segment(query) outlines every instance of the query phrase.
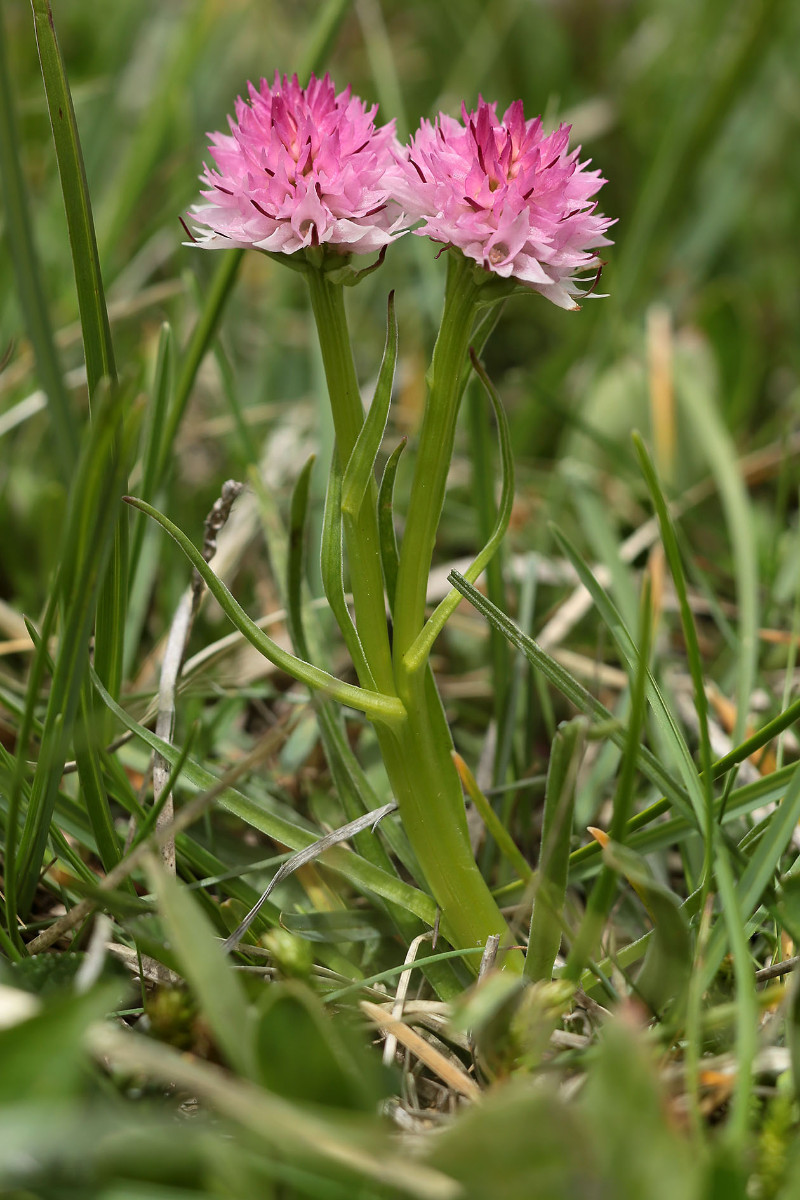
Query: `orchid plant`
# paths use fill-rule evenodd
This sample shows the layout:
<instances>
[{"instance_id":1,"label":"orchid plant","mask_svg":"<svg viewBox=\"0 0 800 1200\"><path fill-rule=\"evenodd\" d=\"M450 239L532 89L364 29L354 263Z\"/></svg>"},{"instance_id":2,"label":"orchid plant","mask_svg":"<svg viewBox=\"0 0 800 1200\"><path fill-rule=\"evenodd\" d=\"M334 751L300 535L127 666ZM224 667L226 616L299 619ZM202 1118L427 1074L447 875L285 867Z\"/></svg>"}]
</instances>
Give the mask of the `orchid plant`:
<instances>
[{"instance_id":1,"label":"orchid plant","mask_svg":"<svg viewBox=\"0 0 800 1200\"><path fill-rule=\"evenodd\" d=\"M346 89L338 93L327 75L301 88L298 79L276 76L238 99L229 132L210 136L214 167L204 167L202 201L191 212L200 247L257 249L305 274L325 369L336 439L324 524L347 550L354 619L345 601L340 567L324 572L326 590L357 673L358 685L348 684L280 648L241 613L240 627L268 658L303 683L363 712L372 723L405 831L441 914L441 930L455 948L476 947L495 934L507 939L507 925L473 857L451 735L428 661L434 641L461 597L455 591L429 616L426 610L427 583L447 484L460 401L472 366L481 373L495 408L506 477L497 528L466 576L474 582L496 549L507 526L513 492L509 439L502 409L471 348L480 350L494 322L493 308L512 292L537 292L562 308L575 309L602 265L598 254L612 221L597 212L594 197L605 180L570 148L568 126L545 135L540 118L526 121L520 101L499 117L495 106L480 98L477 110L424 122L407 146L399 144L393 122L376 128L376 111ZM366 416L354 368L342 289L363 275L352 256L378 253L378 266L389 244L410 231L445 248L447 269L443 313L427 381L428 386L402 540L398 546L391 516L391 493L398 452L389 459L379 490L374 468L387 420L397 348L397 332L391 298L386 349L374 399ZM503 965L515 972L523 967L520 952L506 947Z\"/></svg>"}]
</instances>

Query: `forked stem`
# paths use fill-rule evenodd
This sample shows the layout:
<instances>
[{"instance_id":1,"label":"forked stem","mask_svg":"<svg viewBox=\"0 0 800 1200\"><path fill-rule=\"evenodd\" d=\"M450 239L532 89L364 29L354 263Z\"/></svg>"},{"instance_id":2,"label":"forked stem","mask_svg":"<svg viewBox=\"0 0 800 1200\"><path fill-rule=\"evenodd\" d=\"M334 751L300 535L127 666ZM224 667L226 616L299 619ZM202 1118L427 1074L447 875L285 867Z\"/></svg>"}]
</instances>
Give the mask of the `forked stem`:
<instances>
[{"instance_id":1,"label":"forked stem","mask_svg":"<svg viewBox=\"0 0 800 1200\"><path fill-rule=\"evenodd\" d=\"M452 455L458 409L468 366L467 354L480 294L472 267L460 256L450 256L443 319L434 353L398 573L394 607L394 649L389 653L374 481L357 516L344 522L357 627L369 666L381 692L398 695L406 715L389 726L376 721L375 728L388 778L408 837L442 916L443 933L457 948L483 945L491 935L508 936L507 925L474 859L468 834L461 783L452 758L453 742L426 654L409 665L404 657L424 626L427 584ZM364 419L352 361L341 287L313 269L308 277L331 402L340 463L346 464ZM508 950L504 965L521 973L522 954Z\"/></svg>"}]
</instances>

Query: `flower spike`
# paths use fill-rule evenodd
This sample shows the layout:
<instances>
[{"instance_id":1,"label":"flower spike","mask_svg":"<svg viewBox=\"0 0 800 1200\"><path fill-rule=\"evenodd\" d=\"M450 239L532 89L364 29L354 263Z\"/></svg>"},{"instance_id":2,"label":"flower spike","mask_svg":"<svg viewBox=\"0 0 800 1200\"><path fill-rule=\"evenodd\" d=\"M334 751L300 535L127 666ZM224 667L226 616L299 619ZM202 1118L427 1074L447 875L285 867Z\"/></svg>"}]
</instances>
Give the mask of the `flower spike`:
<instances>
[{"instance_id":1,"label":"flower spike","mask_svg":"<svg viewBox=\"0 0 800 1200\"><path fill-rule=\"evenodd\" d=\"M562 308L577 309L576 297L583 295L581 275L601 265L594 249L610 244L605 232L614 221L596 212L592 198L604 183L599 171L588 171L589 161L578 162L579 150L568 151L570 127L562 126L545 136L540 117L525 121L521 100L511 104L500 121L495 106L480 98L477 110L470 113L462 104L462 122L441 113L434 124L424 120L409 146L396 150L398 178L393 193L408 212L424 222L413 232L459 250L491 275L540 293Z\"/></svg>"},{"instance_id":2,"label":"flower spike","mask_svg":"<svg viewBox=\"0 0 800 1200\"><path fill-rule=\"evenodd\" d=\"M263 78L258 89L249 84L248 99L237 98L234 119L229 118L230 134L211 133L210 150L217 168L206 165L202 177L204 202L189 212L201 233L199 244L205 247L252 247L270 253L290 254L321 247L342 255L379 252L406 230L409 222L389 187L397 141L393 122L376 129L374 123L377 106L369 107L348 88L337 94L328 74L321 80L312 75L307 88L301 88L296 75L280 77L277 71L271 86Z\"/></svg>"}]
</instances>

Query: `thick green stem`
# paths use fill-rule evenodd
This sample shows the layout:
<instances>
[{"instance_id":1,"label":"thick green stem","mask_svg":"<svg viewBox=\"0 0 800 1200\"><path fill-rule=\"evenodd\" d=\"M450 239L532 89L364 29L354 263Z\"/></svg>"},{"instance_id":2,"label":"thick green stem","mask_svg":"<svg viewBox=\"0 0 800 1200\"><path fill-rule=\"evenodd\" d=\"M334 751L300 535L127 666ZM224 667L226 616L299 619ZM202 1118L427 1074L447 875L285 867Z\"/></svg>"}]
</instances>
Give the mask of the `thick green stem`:
<instances>
[{"instance_id":1,"label":"thick green stem","mask_svg":"<svg viewBox=\"0 0 800 1200\"><path fill-rule=\"evenodd\" d=\"M467 354L477 308L479 285L474 281L472 266L464 256L449 255L444 310L428 380L428 396L420 434L405 531L401 548L394 608L394 659L398 679L405 673L404 656L424 625L427 584L437 531L444 503L447 479L452 456L457 416L468 364Z\"/></svg>"},{"instance_id":2,"label":"thick green stem","mask_svg":"<svg viewBox=\"0 0 800 1200\"><path fill-rule=\"evenodd\" d=\"M395 725L392 730L375 726L385 765L405 829L440 912L443 932L454 946L462 948L484 945L491 935L498 935L508 944L508 926L475 862L468 834L461 785L451 756L452 741L431 672L426 670L414 678L420 690L406 704L408 719ZM524 964L519 950L509 950L498 959L498 964L520 974ZM467 966L478 967L469 959Z\"/></svg>"},{"instance_id":3,"label":"thick green stem","mask_svg":"<svg viewBox=\"0 0 800 1200\"><path fill-rule=\"evenodd\" d=\"M394 608L394 664L389 654L383 595L374 486L370 489L357 518L345 522L357 627L377 686L385 693L400 695L406 716L389 726L376 723L375 727L388 777L410 841L441 913L444 933L456 947L466 948L485 943L491 935L507 936L507 926L475 862L468 835L461 784L451 756L453 746L445 715L426 658L408 669L403 657L423 627L428 575L444 498L471 332L477 307L478 291L470 265L455 256L448 263L448 278L442 326L435 350L400 561ZM314 270L309 272L313 310L317 324L331 400L339 455L344 468L364 419L347 334L341 289ZM507 951L500 962L521 973L523 961L519 951Z\"/></svg>"},{"instance_id":4,"label":"thick green stem","mask_svg":"<svg viewBox=\"0 0 800 1200\"><path fill-rule=\"evenodd\" d=\"M373 479L357 517L345 518L344 524L357 628L367 661L378 689L390 695L395 691L384 596L377 514L377 487ZM340 468L345 469L364 419L364 414L354 366L346 320L342 285L331 282L322 271L311 268L307 274L313 312L317 328L332 409ZM367 680L361 679L362 686L370 686Z\"/></svg>"},{"instance_id":5,"label":"thick green stem","mask_svg":"<svg viewBox=\"0 0 800 1200\"><path fill-rule=\"evenodd\" d=\"M491 934L507 935L507 926L474 859L468 834L461 783L452 758L452 738L426 656L411 663L406 655L424 626L427 585L438 526L443 508L460 401L469 364L467 357L481 290L472 265L462 256L450 255L448 265L444 310L428 381L428 392L400 557L394 607L394 667L398 694L408 712L408 720L378 735L405 828L440 910L449 937L462 947L484 942ZM503 956L506 967L521 972L522 956L515 950ZM390 743L397 746L396 762Z\"/></svg>"}]
</instances>

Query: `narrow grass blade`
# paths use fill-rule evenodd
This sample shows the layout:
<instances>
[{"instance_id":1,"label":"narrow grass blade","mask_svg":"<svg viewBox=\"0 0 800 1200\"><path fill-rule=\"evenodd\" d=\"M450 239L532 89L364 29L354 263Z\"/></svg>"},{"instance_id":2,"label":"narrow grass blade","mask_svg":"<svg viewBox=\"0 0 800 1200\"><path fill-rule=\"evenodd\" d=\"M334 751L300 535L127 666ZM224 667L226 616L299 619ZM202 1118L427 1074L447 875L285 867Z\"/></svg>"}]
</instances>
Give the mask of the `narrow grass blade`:
<instances>
[{"instance_id":1,"label":"narrow grass blade","mask_svg":"<svg viewBox=\"0 0 800 1200\"><path fill-rule=\"evenodd\" d=\"M488 541L465 572L463 577L470 583L474 583L495 555L506 532L512 511L514 491L514 477L513 456L507 419L500 399L479 360L471 350L470 356L474 370L480 379L491 401L497 422L500 447L502 478L502 487L496 522ZM461 602L461 595L455 587L437 607L406 654L405 661L409 671L415 670L428 658L431 648L446 622Z\"/></svg>"},{"instance_id":2,"label":"narrow grass blade","mask_svg":"<svg viewBox=\"0 0 800 1200\"><path fill-rule=\"evenodd\" d=\"M244 251L237 249L220 252L220 260L207 295L205 305L191 335L188 345L182 354L173 396L164 428L154 478L157 485L164 479L172 449L201 363L211 345L240 268Z\"/></svg>"},{"instance_id":3,"label":"narrow grass blade","mask_svg":"<svg viewBox=\"0 0 800 1200\"><path fill-rule=\"evenodd\" d=\"M674 241L657 237L657 232L678 198L693 184L700 164L704 162L713 139L729 118L731 107L745 95L764 56L772 48L781 11L790 11L780 0L763 0L761 4L745 6L740 15L725 7L702 9L714 20L713 49L717 51L722 38L725 49L714 72L700 71L693 73L697 83L671 111L671 117L654 142L654 152L645 174L626 238L615 263L615 303L624 312L643 279L651 280L654 276L654 258Z\"/></svg>"},{"instance_id":4,"label":"narrow grass blade","mask_svg":"<svg viewBox=\"0 0 800 1200\"><path fill-rule=\"evenodd\" d=\"M349 880L354 886L375 894L401 906L432 927L436 918L436 906L431 897L365 861L351 851L338 847L330 851L326 863ZM219 794L219 804L249 825L283 845L295 850L303 849L318 840L312 832L279 816L230 786ZM118 720L141 740L173 766L183 757L180 748L166 742L138 723L109 695L94 671L91 671L93 683L103 701ZM184 761L182 776L184 783L198 790L208 790L219 785L219 779L189 757Z\"/></svg>"},{"instance_id":5,"label":"narrow grass blade","mask_svg":"<svg viewBox=\"0 0 800 1200\"><path fill-rule=\"evenodd\" d=\"M218 1044L233 1068L246 1078L254 1078L256 1074L252 1027L249 1017L247 1002L239 979L224 957L217 939L197 903L188 890L166 872L155 857L151 855L146 862L147 873L165 923L171 949L179 961L181 973L189 983L209 1024Z\"/></svg>"},{"instance_id":6,"label":"narrow grass blade","mask_svg":"<svg viewBox=\"0 0 800 1200\"><path fill-rule=\"evenodd\" d=\"M28 759L32 735L42 736L43 726L36 716L36 709L47 672L53 669L48 647L55 625L58 602L58 591L54 587L46 606L39 636L34 632L32 636L36 649L28 677L26 694L17 737L17 751L13 769L10 773L4 855L4 895L7 931L22 949L18 926L19 913L18 892L18 843L20 814L24 801L29 805L30 791L28 784Z\"/></svg>"},{"instance_id":7,"label":"narrow grass blade","mask_svg":"<svg viewBox=\"0 0 800 1200\"><path fill-rule=\"evenodd\" d=\"M716 849L715 872L722 904L727 937L733 959L736 1005L736 1079L729 1120L726 1131L726 1140L733 1152L740 1152L748 1136L752 1112L752 1067L758 1047L759 1008L756 993L753 962L746 929L751 910L746 904L749 898L740 883L737 887L726 846L718 845Z\"/></svg>"},{"instance_id":8,"label":"narrow grass blade","mask_svg":"<svg viewBox=\"0 0 800 1200\"><path fill-rule=\"evenodd\" d=\"M726 822L732 820L734 814L745 815L754 808L781 797L794 768L791 764L753 783L733 790L724 806L719 801L715 802L715 820ZM778 735L800 719L800 701L796 701L712 765L712 773L714 780L726 774L739 764L766 746ZM665 798L649 805L629 821L629 834L650 824L670 810L670 800ZM657 839L668 833L670 825L674 824L676 837L685 836L689 828L682 818L674 818L672 822L660 823L658 831L653 831L647 836ZM571 861L574 869L600 853L597 844L593 843L573 852ZM669 844L669 841L654 840L652 846Z\"/></svg>"},{"instance_id":9,"label":"narrow grass blade","mask_svg":"<svg viewBox=\"0 0 800 1200\"><path fill-rule=\"evenodd\" d=\"M64 483L68 484L78 457L79 437L54 340L44 281L34 239L29 202L22 166L22 159L6 52L2 12L0 8L0 181L2 188L6 239L14 266L18 296L35 356L37 373L47 398L54 449Z\"/></svg>"},{"instance_id":10,"label":"narrow grass blade","mask_svg":"<svg viewBox=\"0 0 800 1200\"><path fill-rule=\"evenodd\" d=\"M201 0L193 6L192 20L180 23L180 35L163 47L158 74L150 77L148 94L130 138L121 144L122 160L107 191L110 201L98 215L98 226L104 262L125 238L128 228L135 223L137 203L145 197L158 173L165 151L165 141L171 131L170 127L190 88L192 74L205 48L217 14L214 5L207 0Z\"/></svg>"},{"instance_id":11,"label":"narrow grass blade","mask_svg":"<svg viewBox=\"0 0 800 1200\"><path fill-rule=\"evenodd\" d=\"M171 326L165 322L161 328L147 418L144 430L144 444L142 454L142 468L141 493L143 499L153 503L159 483L158 466L164 455L163 440L167 417L175 384L176 355L175 340ZM135 524L131 554L131 572L133 576L137 569L147 523L144 516L138 516Z\"/></svg>"},{"instance_id":12,"label":"narrow grass blade","mask_svg":"<svg viewBox=\"0 0 800 1200\"><path fill-rule=\"evenodd\" d=\"M780 868L780 860L800 819L800 766L795 765L790 781L782 801L766 824L763 835L754 848L748 862L735 887L736 906L744 921L748 921L761 903L764 893ZM705 988L710 985L725 954L730 934L727 920L717 921L711 933L701 970Z\"/></svg>"},{"instance_id":13,"label":"narrow grass blade","mask_svg":"<svg viewBox=\"0 0 800 1200\"><path fill-rule=\"evenodd\" d=\"M342 483L341 511L353 519L358 516L373 476L375 463L383 438L387 422L393 387L398 347L398 333L394 302L394 292L390 292L388 303L386 344L373 399L357 438L344 472Z\"/></svg>"},{"instance_id":14,"label":"narrow grass blade","mask_svg":"<svg viewBox=\"0 0 800 1200\"><path fill-rule=\"evenodd\" d=\"M19 904L25 912L33 898L76 714L81 686L88 663L88 650L96 599L111 546L117 517L117 499L124 480L124 449L120 453L118 432L120 417L129 396L116 389L98 401L73 489L58 583L58 596L63 609L63 622L30 800L18 852ZM22 756L28 747L20 746Z\"/></svg>"},{"instance_id":15,"label":"narrow grass blade","mask_svg":"<svg viewBox=\"0 0 800 1200\"><path fill-rule=\"evenodd\" d=\"M485 954L485 947L479 946L466 949L441 951L426 957L418 957L411 963L405 961L327 994L325 998L326 1003L338 1002L378 983L384 983L396 978L407 971L426 968L431 964L473 957L477 958ZM459 994L463 996L463 987Z\"/></svg>"},{"instance_id":16,"label":"narrow grass blade","mask_svg":"<svg viewBox=\"0 0 800 1200\"><path fill-rule=\"evenodd\" d=\"M32 0L33 15L42 74L53 133L69 233L82 327L89 393L93 396L101 380L116 378L116 370L87 182L73 105L49 0Z\"/></svg>"},{"instance_id":17,"label":"narrow grass blade","mask_svg":"<svg viewBox=\"0 0 800 1200\"><path fill-rule=\"evenodd\" d=\"M658 518L662 541L678 599L681 621L686 647L687 658L694 689L694 702L698 718L700 737L700 762L704 780L707 813L711 813L713 804L712 783L712 760L708 720L708 706L705 688L704 668L677 539L666 501L660 486L654 466L642 439L638 434L633 434L633 440L638 459ZM706 834L707 844L711 842L711 831L707 828Z\"/></svg>"},{"instance_id":18,"label":"narrow grass blade","mask_svg":"<svg viewBox=\"0 0 800 1200\"><path fill-rule=\"evenodd\" d=\"M167 518L150 505L133 497L125 497L127 502L154 519L177 543L200 575L211 593L234 625L251 644L271 662L313 690L320 690L342 703L368 713L375 719L391 723L403 717L404 711L402 704L395 698L347 684L287 652L265 634L247 615L187 536Z\"/></svg>"},{"instance_id":19,"label":"narrow grass blade","mask_svg":"<svg viewBox=\"0 0 800 1200\"><path fill-rule=\"evenodd\" d=\"M470 799L479 813L488 832L495 842L502 855L512 867L520 879L527 884L533 876L533 870L514 842L512 837L495 812L487 798L480 789L472 773L463 758L454 750L453 758L463 785Z\"/></svg>"},{"instance_id":20,"label":"narrow grass blade","mask_svg":"<svg viewBox=\"0 0 800 1200\"><path fill-rule=\"evenodd\" d=\"M129 514L119 503L128 486L127 467L130 458L127 453L122 457L119 436L109 449L114 460L108 464L117 479L117 492L111 499L117 519L113 540L98 596L95 614L94 665L114 695L120 695L123 678L125 655L125 638L129 574ZM109 730L100 730L101 741L109 741ZM102 723L102 713L95 713L96 719Z\"/></svg>"},{"instance_id":21,"label":"narrow grass blade","mask_svg":"<svg viewBox=\"0 0 800 1200\"><path fill-rule=\"evenodd\" d=\"M448 578L469 602L504 634L512 644L520 650L537 670L583 713L608 728L608 738L623 749L626 741L626 731L615 719L613 714L557 662L484 597L457 572L453 570ZM692 826L697 827L696 817L686 793L652 753L646 747L638 746L637 751L639 769L666 796L669 807L674 807Z\"/></svg>"},{"instance_id":22,"label":"narrow grass blade","mask_svg":"<svg viewBox=\"0 0 800 1200\"><path fill-rule=\"evenodd\" d=\"M329 0L319 7L310 30L307 47L301 57L298 72L302 84L312 72L320 76L334 47L343 23L347 17L353 0Z\"/></svg>"},{"instance_id":23,"label":"narrow grass blade","mask_svg":"<svg viewBox=\"0 0 800 1200\"><path fill-rule=\"evenodd\" d=\"M393 517L393 491L399 461L407 442L404 438L395 448L386 462L380 484L378 496L378 513L381 559L387 598L390 610L393 609L399 561L399 556L396 533Z\"/></svg>"},{"instance_id":24,"label":"narrow grass blade","mask_svg":"<svg viewBox=\"0 0 800 1200\"><path fill-rule=\"evenodd\" d=\"M697 444L703 448L719 491L733 553L738 613L739 645L737 651L738 666L736 723L733 735L735 741L740 741L744 735L756 674L758 647L759 602L758 597L758 556L752 506L738 464L737 449L708 391L687 372L679 391L685 418L693 430Z\"/></svg>"},{"instance_id":25,"label":"narrow grass blade","mask_svg":"<svg viewBox=\"0 0 800 1200\"><path fill-rule=\"evenodd\" d=\"M337 944L376 941L381 938L392 937L394 926L387 916L378 912L340 911L342 912L282 913L281 926L304 940Z\"/></svg>"},{"instance_id":26,"label":"narrow grass blade","mask_svg":"<svg viewBox=\"0 0 800 1200\"><path fill-rule=\"evenodd\" d=\"M76 119L49 0L31 0L41 68L54 140L73 262L90 398L94 399L103 379L116 383L116 367L89 193ZM119 694L123 669L125 617L128 582L127 520L114 505L118 523L113 546L97 598L95 638L95 666L113 693ZM120 453L120 446L113 442L108 452L112 458ZM120 493L127 489L120 480Z\"/></svg>"},{"instance_id":27,"label":"narrow grass blade","mask_svg":"<svg viewBox=\"0 0 800 1200\"><path fill-rule=\"evenodd\" d=\"M583 755L588 722L584 716L559 726L551 747L547 778L537 886L530 926L530 934L524 969L525 976L534 981L551 979L562 936L577 775Z\"/></svg>"},{"instance_id":28,"label":"narrow grass blade","mask_svg":"<svg viewBox=\"0 0 800 1200\"><path fill-rule=\"evenodd\" d=\"M677 765L693 807L698 828L704 832L707 822L706 793L686 741L654 678L648 668L647 675L647 698ZM585 561L567 537L557 527L552 527L554 536L575 568L582 584L586 587L630 670L635 671L639 655L635 644L618 610Z\"/></svg>"},{"instance_id":29,"label":"narrow grass blade","mask_svg":"<svg viewBox=\"0 0 800 1200\"><path fill-rule=\"evenodd\" d=\"M469 452L471 475L471 499L477 535L477 545L484 546L490 542L498 519L494 461L492 407L486 404L486 387L478 373L469 380L465 392L464 403L469 442ZM490 626L489 658L492 682L493 713L496 729L496 737L492 780L496 782L507 777L500 771L500 762L512 736L513 724L508 722L509 712L508 696L512 685L511 649L507 641L494 627ZM507 607L501 554L496 553L487 564L485 570L485 591L490 600L504 611Z\"/></svg>"},{"instance_id":30,"label":"narrow grass blade","mask_svg":"<svg viewBox=\"0 0 800 1200\"><path fill-rule=\"evenodd\" d=\"M89 819L99 855L105 871L110 870L121 858L121 849L109 807L107 792L103 780L100 749L96 743L97 736L107 722L93 720L94 693L88 680L84 679L82 686L75 742L75 754L86 813Z\"/></svg>"},{"instance_id":31,"label":"narrow grass blade","mask_svg":"<svg viewBox=\"0 0 800 1200\"><path fill-rule=\"evenodd\" d=\"M642 855L648 855L680 843L696 835L696 826L680 817L673 817L666 820L656 820L670 810L669 802L662 800L642 810L629 820L625 833L625 843ZM726 804L720 799L715 802L715 820L724 825L730 825L758 809L782 799L795 767L790 766L729 793ZM595 842L573 851L570 861L570 879L577 882L597 872L600 853L599 843Z\"/></svg>"}]
</instances>

